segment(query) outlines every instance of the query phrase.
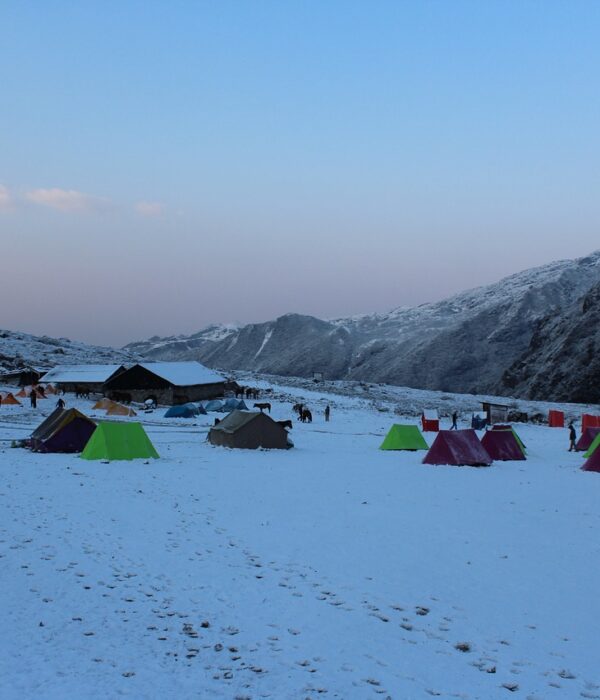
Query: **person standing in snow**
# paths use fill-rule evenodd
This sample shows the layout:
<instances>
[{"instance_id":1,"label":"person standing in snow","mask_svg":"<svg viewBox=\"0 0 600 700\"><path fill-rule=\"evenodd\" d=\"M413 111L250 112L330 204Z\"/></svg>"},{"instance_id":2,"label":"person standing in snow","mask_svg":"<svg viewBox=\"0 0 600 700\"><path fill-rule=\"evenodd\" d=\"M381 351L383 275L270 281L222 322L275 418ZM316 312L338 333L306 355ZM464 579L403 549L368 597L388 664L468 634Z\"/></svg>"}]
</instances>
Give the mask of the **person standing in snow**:
<instances>
[{"instance_id":1,"label":"person standing in snow","mask_svg":"<svg viewBox=\"0 0 600 700\"><path fill-rule=\"evenodd\" d=\"M331 406L327 405L324 410L325 420L327 422L329 422L330 418L330 407Z\"/></svg>"},{"instance_id":2,"label":"person standing in snow","mask_svg":"<svg viewBox=\"0 0 600 700\"><path fill-rule=\"evenodd\" d=\"M56 404L56 406L61 409L63 409L65 406L65 402L60 396Z\"/></svg>"},{"instance_id":3,"label":"person standing in snow","mask_svg":"<svg viewBox=\"0 0 600 700\"><path fill-rule=\"evenodd\" d=\"M451 430L458 430L457 422L458 414L455 410L452 415L452 425L450 429Z\"/></svg>"},{"instance_id":4,"label":"person standing in snow","mask_svg":"<svg viewBox=\"0 0 600 700\"><path fill-rule=\"evenodd\" d=\"M569 424L569 434L570 446L568 451L576 451L576 431L574 427L572 420Z\"/></svg>"},{"instance_id":5,"label":"person standing in snow","mask_svg":"<svg viewBox=\"0 0 600 700\"><path fill-rule=\"evenodd\" d=\"M33 387L30 392L30 400L31 406L32 408L36 408L37 404L37 395L36 391Z\"/></svg>"}]
</instances>

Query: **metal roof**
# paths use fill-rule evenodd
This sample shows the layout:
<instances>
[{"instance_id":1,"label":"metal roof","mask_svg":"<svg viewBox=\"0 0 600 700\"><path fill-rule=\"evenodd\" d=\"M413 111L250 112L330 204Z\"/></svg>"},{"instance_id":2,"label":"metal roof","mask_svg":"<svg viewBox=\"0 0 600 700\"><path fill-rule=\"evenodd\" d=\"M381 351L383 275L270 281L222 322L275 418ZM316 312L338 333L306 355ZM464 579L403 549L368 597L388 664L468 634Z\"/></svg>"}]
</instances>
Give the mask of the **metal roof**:
<instances>
[{"instance_id":1,"label":"metal roof","mask_svg":"<svg viewBox=\"0 0 600 700\"><path fill-rule=\"evenodd\" d=\"M153 373L175 386L191 386L205 384L211 384L224 382L226 378L196 361L186 361L184 362L161 362L139 363L141 367Z\"/></svg>"},{"instance_id":2,"label":"metal roof","mask_svg":"<svg viewBox=\"0 0 600 700\"><path fill-rule=\"evenodd\" d=\"M97 364L90 364L88 365L60 365L48 370L42 379L42 383L102 383L106 381L123 366L118 364L103 365Z\"/></svg>"}]
</instances>

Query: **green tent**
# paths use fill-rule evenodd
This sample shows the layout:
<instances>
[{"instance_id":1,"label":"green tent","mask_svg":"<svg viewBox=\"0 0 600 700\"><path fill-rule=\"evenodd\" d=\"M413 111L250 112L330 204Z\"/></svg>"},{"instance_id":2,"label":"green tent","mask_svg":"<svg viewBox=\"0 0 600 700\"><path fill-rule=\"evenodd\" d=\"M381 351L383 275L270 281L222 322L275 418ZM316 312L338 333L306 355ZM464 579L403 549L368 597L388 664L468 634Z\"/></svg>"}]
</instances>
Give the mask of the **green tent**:
<instances>
[{"instance_id":1,"label":"green tent","mask_svg":"<svg viewBox=\"0 0 600 700\"><path fill-rule=\"evenodd\" d=\"M380 447L383 450L428 450L429 448L423 436L416 425L407 425L393 424Z\"/></svg>"},{"instance_id":2,"label":"green tent","mask_svg":"<svg viewBox=\"0 0 600 700\"><path fill-rule=\"evenodd\" d=\"M600 444L600 434L594 438L594 439L588 450L582 455L586 458L590 458Z\"/></svg>"},{"instance_id":3,"label":"green tent","mask_svg":"<svg viewBox=\"0 0 600 700\"><path fill-rule=\"evenodd\" d=\"M138 458L158 458L159 456L147 435L141 423L133 422L100 422L93 433L81 454L82 459L94 460L98 459L109 460L130 460Z\"/></svg>"}]
</instances>

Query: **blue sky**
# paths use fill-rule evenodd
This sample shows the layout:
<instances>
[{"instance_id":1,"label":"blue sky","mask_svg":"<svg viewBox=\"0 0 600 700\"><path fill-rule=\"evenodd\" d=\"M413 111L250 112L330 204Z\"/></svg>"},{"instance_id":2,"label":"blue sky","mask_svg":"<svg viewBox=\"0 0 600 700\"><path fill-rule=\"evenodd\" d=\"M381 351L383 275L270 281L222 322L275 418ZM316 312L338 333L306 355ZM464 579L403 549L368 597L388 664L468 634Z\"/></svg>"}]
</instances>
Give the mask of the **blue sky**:
<instances>
[{"instance_id":1,"label":"blue sky","mask_svg":"<svg viewBox=\"0 0 600 700\"><path fill-rule=\"evenodd\" d=\"M0 64L2 68L0 123L0 210L2 326L116 345L151 335L194 331L210 322L261 321L292 310L324 317L375 311L429 301L553 259L581 256L600 246L600 89L600 5L590 2L58 2L23 2L0 5Z\"/></svg>"}]
</instances>

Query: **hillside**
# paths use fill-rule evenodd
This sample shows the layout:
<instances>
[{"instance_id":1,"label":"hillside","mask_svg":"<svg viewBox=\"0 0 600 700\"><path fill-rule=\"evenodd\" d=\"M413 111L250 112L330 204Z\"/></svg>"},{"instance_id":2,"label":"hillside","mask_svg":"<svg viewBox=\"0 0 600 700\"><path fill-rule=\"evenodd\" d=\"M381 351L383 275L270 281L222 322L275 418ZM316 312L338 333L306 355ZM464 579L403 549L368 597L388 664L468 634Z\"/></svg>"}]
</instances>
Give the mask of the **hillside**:
<instances>
[{"instance_id":1,"label":"hillside","mask_svg":"<svg viewBox=\"0 0 600 700\"><path fill-rule=\"evenodd\" d=\"M287 314L273 321L243 326L212 326L191 336L156 338L128 345L125 349L152 359L195 359L214 367L305 377L319 371L327 379L352 379L447 391L482 392L495 390L505 372L529 346L536 323L546 316L572 304L600 280L600 250L584 258L556 262L512 275L494 284L464 292L442 301L410 308L398 308L386 314L375 314L327 321L296 314Z\"/></svg>"},{"instance_id":2,"label":"hillside","mask_svg":"<svg viewBox=\"0 0 600 700\"><path fill-rule=\"evenodd\" d=\"M47 368L61 364L96 363L125 363L135 361L137 356L130 351L91 345L63 338L56 339L46 336L37 336L29 334L5 330L0 330L0 373L26 366L32 366L38 368Z\"/></svg>"},{"instance_id":3,"label":"hillside","mask_svg":"<svg viewBox=\"0 0 600 700\"><path fill-rule=\"evenodd\" d=\"M498 392L528 396L533 399L576 402L600 403L600 283L594 286L584 297L557 314L550 314L537 323L528 348L504 374L498 386Z\"/></svg>"}]
</instances>

